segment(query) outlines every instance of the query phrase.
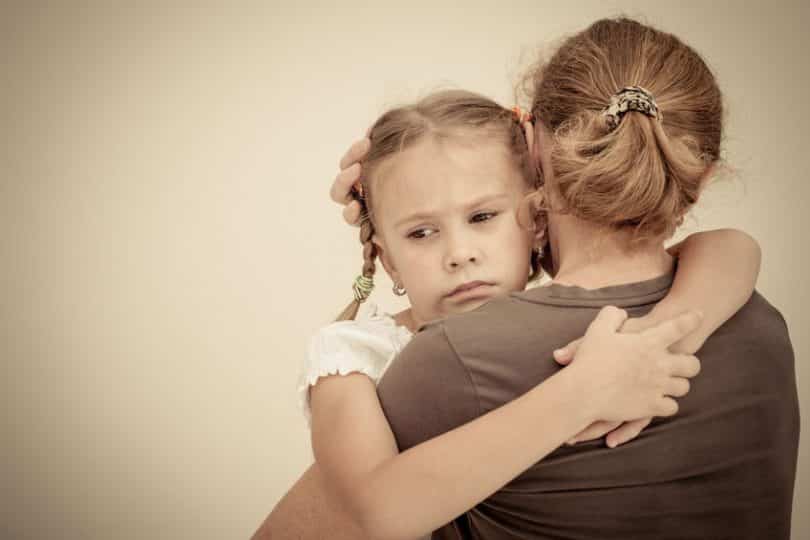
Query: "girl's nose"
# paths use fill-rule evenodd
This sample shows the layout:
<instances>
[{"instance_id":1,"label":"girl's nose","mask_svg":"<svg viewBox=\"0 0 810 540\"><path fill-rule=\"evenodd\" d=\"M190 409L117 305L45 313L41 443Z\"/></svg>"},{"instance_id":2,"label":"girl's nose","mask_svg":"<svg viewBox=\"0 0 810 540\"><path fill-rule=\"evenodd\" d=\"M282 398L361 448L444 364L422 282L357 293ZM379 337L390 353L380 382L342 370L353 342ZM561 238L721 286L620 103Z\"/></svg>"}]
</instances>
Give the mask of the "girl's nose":
<instances>
[{"instance_id":1,"label":"girl's nose","mask_svg":"<svg viewBox=\"0 0 810 540\"><path fill-rule=\"evenodd\" d=\"M449 250L445 259L445 266L446 270L452 272L460 269L468 265L480 262L481 256L478 250L473 247L465 246L459 246Z\"/></svg>"}]
</instances>

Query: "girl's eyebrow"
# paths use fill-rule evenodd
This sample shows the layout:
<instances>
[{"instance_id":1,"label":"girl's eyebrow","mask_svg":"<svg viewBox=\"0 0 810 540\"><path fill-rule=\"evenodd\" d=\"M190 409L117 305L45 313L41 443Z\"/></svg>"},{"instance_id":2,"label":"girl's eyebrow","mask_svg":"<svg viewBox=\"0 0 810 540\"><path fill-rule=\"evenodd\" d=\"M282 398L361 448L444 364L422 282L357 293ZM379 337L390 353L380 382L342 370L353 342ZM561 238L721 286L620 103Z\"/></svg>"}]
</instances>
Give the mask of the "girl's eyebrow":
<instances>
[{"instance_id":1,"label":"girl's eyebrow","mask_svg":"<svg viewBox=\"0 0 810 540\"><path fill-rule=\"evenodd\" d=\"M507 193L499 193L495 194L488 194L463 205L461 209L465 211L468 211L488 203L498 202L502 199L509 199L510 195ZM429 211L422 211L408 215L397 221L394 226L396 229L411 222L421 221L430 219L441 213L440 211Z\"/></svg>"}]
</instances>

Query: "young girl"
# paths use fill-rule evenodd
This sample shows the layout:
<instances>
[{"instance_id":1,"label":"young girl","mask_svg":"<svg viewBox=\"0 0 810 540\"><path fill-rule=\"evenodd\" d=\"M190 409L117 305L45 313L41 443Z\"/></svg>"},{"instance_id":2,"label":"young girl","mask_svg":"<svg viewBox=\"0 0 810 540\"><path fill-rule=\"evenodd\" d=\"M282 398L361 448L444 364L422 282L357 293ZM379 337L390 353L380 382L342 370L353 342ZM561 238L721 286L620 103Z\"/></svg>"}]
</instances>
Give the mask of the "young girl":
<instances>
[{"instance_id":1,"label":"young girl","mask_svg":"<svg viewBox=\"0 0 810 540\"><path fill-rule=\"evenodd\" d=\"M655 364L639 355L639 344L663 333L656 355L667 355L665 348L686 335L675 327L698 323L688 316L636 336L614 334L625 318L616 311L606 311L585 336L601 357L578 357L568 376L553 376L519 399L464 426L400 454L378 403L374 386L396 354L423 324L474 309L495 296L523 290L538 266L545 240L543 229L520 226L518 215L525 198L534 188L535 175L518 117L490 100L472 93L458 91L435 94L411 106L388 111L374 124L358 196L366 213L359 232L364 252L363 272L354 285L355 301L343 315L353 317L360 302L368 298L378 257L394 282L397 295L407 293L412 307L394 316L375 313L363 320L346 320L324 327L313 339L300 390L306 414L311 403L313 447L317 463L287 495L256 536L330 538L366 536L412 538L432 531L489 495L528 466L516 456L493 454L486 442L506 430L520 433L522 447L531 449L532 464L599 419L628 420L675 413L677 406L668 396L678 397L689 391L686 378L696 373L693 356L669 355L678 367L639 378ZM744 288L731 280L722 292L723 312L700 325L700 341L739 308L752 291L758 265L758 248L744 234L718 231L685 241L680 270L672 293L638 326L654 323L660 311L670 313L691 307L710 308L689 294L689 280L705 280L721 261L723 270L745 282ZM444 504L427 506L411 493L443 491ZM714 251L713 265L692 255L709 244ZM636 436L639 424L608 441L614 445ZM490 463L486 470L470 475L469 463ZM397 520L389 519L389 508L399 508ZM323 497L324 486L334 497Z\"/></svg>"}]
</instances>

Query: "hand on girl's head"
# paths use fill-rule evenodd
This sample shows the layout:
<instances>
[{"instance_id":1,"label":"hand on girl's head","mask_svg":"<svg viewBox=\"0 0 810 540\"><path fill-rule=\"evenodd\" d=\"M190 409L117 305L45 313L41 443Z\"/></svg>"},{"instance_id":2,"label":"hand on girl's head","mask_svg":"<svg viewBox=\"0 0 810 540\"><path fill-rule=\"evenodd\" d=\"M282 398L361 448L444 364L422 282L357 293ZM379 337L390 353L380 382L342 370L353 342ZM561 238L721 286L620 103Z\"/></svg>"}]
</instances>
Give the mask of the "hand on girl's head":
<instances>
[{"instance_id":1,"label":"hand on girl's head","mask_svg":"<svg viewBox=\"0 0 810 540\"><path fill-rule=\"evenodd\" d=\"M353 185L360 179L361 171L361 166L360 162L368 152L370 147L370 139L366 137L352 144L340 161L340 171L333 182L330 191L330 198L339 204L344 205L343 214L344 220L351 225L359 225L361 210L359 203L351 198L350 192Z\"/></svg>"},{"instance_id":2,"label":"hand on girl's head","mask_svg":"<svg viewBox=\"0 0 810 540\"><path fill-rule=\"evenodd\" d=\"M371 141L367 136L362 139L355 141L344 154L339 163L341 171L347 168L363 159L370 149Z\"/></svg>"}]
</instances>

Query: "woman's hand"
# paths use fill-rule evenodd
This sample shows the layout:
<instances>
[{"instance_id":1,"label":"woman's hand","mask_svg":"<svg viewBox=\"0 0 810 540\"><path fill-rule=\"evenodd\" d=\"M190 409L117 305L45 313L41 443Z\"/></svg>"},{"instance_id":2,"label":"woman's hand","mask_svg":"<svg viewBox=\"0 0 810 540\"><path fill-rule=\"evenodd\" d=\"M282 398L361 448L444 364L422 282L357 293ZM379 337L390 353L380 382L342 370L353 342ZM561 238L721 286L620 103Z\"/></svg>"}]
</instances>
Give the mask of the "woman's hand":
<instances>
[{"instance_id":1,"label":"woman's hand","mask_svg":"<svg viewBox=\"0 0 810 540\"><path fill-rule=\"evenodd\" d=\"M689 379L699 373L699 361L695 356L670 353L666 348L699 326L701 318L697 312L689 312L634 334L618 334L619 330L627 319L627 313L613 306L602 309L583 338L555 352L555 358L562 364L569 364L576 353L577 362L568 369L580 368L580 375L588 385L588 395L597 408L597 417L601 419L573 438L569 443L600 437L609 431L608 446L615 446L633 438L650 422L652 416L671 416L677 412L678 406L673 398L685 395L689 390ZM633 421L622 424L627 418Z\"/></svg>"},{"instance_id":2,"label":"woman's hand","mask_svg":"<svg viewBox=\"0 0 810 540\"><path fill-rule=\"evenodd\" d=\"M370 150L370 138L365 138L357 141L349 148L340 161L340 171L333 182L330 191L330 198L339 204L344 205L343 214L344 220L351 225L359 225L361 210L360 204L352 198L350 192L353 185L361 178L361 166L360 162Z\"/></svg>"}]
</instances>

